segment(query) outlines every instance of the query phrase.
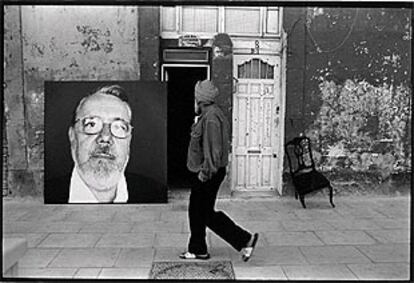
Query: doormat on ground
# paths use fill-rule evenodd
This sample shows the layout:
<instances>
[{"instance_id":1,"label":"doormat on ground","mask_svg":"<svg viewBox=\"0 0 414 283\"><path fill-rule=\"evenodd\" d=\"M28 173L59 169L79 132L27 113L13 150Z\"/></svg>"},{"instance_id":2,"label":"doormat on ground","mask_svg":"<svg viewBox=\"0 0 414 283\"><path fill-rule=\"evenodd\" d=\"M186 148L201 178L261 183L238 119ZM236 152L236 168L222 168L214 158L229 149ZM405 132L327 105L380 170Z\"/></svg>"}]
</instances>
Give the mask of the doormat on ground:
<instances>
[{"instance_id":1,"label":"doormat on ground","mask_svg":"<svg viewBox=\"0 0 414 283\"><path fill-rule=\"evenodd\" d=\"M150 279L231 279L235 280L235 275L231 261L209 261L203 262L193 261L185 262L179 261L174 262L154 262L151 269L150 274Z\"/></svg>"}]
</instances>

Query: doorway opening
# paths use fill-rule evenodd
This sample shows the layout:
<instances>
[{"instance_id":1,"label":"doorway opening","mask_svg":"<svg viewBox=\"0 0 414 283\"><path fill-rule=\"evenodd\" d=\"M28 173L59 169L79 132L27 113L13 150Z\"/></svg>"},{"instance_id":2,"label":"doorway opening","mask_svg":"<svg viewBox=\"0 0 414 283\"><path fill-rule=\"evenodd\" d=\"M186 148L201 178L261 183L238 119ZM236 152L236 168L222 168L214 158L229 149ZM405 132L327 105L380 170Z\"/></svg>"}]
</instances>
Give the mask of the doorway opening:
<instances>
[{"instance_id":1,"label":"doorway opening","mask_svg":"<svg viewBox=\"0 0 414 283\"><path fill-rule=\"evenodd\" d=\"M168 107L167 114L167 157L168 179L168 185L170 189L177 189L190 188L191 184L190 180L191 174L186 167L188 146L190 139L191 126L194 121L194 87L197 81L207 79L209 79L209 65L182 65L178 66L164 65L162 69L162 80L168 82L167 88L168 92L167 103Z\"/></svg>"}]
</instances>

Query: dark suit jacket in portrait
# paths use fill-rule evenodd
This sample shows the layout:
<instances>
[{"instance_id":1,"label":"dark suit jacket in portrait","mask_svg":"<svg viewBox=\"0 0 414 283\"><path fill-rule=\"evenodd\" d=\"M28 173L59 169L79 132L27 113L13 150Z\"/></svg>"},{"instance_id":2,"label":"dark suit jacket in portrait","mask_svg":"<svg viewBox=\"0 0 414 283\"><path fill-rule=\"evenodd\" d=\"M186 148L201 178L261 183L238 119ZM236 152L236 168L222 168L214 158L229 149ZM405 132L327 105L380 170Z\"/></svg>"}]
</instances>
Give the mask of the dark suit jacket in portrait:
<instances>
[{"instance_id":1,"label":"dark suit jacket in portrait","mask_svg":"<svg viewBox=\"0 0 414 283\"><path fill-rule=\"evenodd\" d=\"M125 175L128 193L128 199L127 203L167 203L167 190L164 185L152 179L143 176L127 173ZM44 204L68 204L69 202L70 185L71 179L71 174L65 176L48 180L46 179L44 195Z\"/></svg>"}]
</instances>

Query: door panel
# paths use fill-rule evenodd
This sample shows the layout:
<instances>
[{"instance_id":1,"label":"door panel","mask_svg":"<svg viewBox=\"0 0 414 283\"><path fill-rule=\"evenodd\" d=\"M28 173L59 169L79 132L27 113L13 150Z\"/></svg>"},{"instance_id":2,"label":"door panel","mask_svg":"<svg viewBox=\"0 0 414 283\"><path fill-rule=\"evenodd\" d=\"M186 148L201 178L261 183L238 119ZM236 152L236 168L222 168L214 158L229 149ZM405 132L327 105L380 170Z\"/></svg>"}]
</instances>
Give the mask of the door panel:
<instances>
[{"instance_id":1,"label":"door panel","mask_svg":"<svg viewBox=\"0 0 414 283\"><path fill-rule=\"evenodd\" d=\"M279 124L279 109L281 99L280 70L280 57L276 56L244 55L234 55L234 69L237 80L234 97L233 134L233 183L233 190L240 191L269 191L281 188L277 177L279 173L279 158L281 149L280 132L282 130Z\"/></svg>"}]
</instances>

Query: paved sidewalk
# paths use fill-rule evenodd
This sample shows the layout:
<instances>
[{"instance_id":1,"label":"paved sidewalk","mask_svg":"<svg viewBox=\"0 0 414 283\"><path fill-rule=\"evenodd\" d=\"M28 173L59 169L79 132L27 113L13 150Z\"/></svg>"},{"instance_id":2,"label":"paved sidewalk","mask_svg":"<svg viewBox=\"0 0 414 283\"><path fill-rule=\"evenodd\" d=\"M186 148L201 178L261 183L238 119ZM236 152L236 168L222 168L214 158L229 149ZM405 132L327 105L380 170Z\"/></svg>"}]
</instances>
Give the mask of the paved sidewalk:
<instances>
[{"instance_id":1,"label":"paved sidewalk","mask_svg":"<svg viewBox=\"0 0 414 283\"><path fill-rule=\"evenodd\" d=\"M292 198L236 200L220 199L215 208L223 210L242 226L251 231L260 232L260 238L254 255L248 263L242 262L239 254L210 231L207 236L212 260L227 259L232 261L237 279L296 280L305 279L354 280L408 280L410 267L410 196L392 197L370 197L335 197L336 208L332 209L325 198L307 197L307 209L301 208L299 201ZM7 200L3 201L3 237L23 237L27 239L29 249L19 263L20 276L27 278L126 278L147 279L153 261L178 260L177 254L185 249L189 233L186 210L187 200L175 200L170 204L150 205L47 205L33 201Z\"/></svg>"}]
</instances>

